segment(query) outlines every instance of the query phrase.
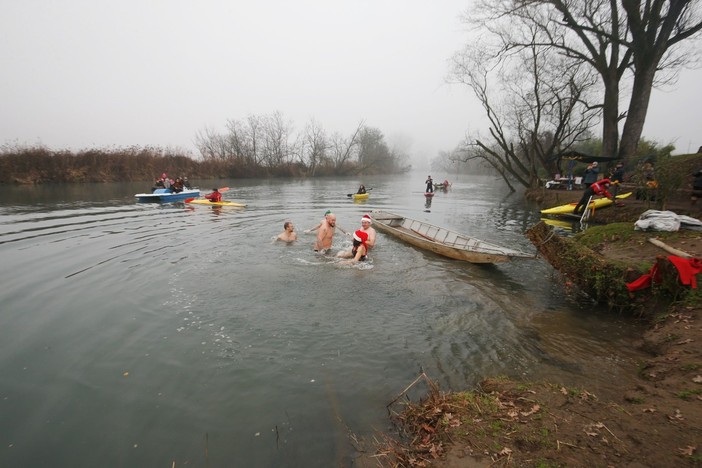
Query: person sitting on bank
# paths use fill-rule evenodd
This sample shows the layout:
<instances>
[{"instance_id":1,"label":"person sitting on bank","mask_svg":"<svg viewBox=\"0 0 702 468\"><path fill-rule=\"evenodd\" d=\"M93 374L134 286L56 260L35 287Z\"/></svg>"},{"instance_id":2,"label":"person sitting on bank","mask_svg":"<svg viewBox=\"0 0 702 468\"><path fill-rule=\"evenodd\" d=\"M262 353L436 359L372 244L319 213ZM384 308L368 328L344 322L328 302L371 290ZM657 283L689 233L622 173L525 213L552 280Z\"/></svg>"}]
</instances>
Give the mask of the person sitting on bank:
<instances>
[{"instance_id":1,"label":"person sitting on bank","mask_svg":"<svg viewBox=\"0 0 702 468\"><path fill-rule=\"evenodd\" d=\"M278 235L276 239L288 243L290 243L297 240L297 234L294 230L294 224L290 221L284 221L284 231Z\"/></svg>"},{"instance_id":2,"label":"person sitting on bank","mask_svg":"<svg viewBox=\"0 0 702 468\"><path fill-rule=\"evenodd\" d=\"M356 230L353 235L353 246L350 252L341 252L338 256L350 259L339 263L342 264L351 264L366 260L368 248L366 243L368 239L368 234L362 230Z\"/></svg>"},{"instance_id":3,"label":"person sitting on bank","mask_svg":"<svg viewBox=\"0 0 702 468\"><path fill-rule=\"evenodd\" d=\"M217 188L213 188L211 193L204 196L207 199L211 202L221 202L222 198L221 194Z\"/></svg>"},{"instance_id":4,"label":"person sitting on bank","mask_svg":"<svg viewBox=\"0 0 702 468\"><path fill-rule=\"evenodd\" d=\"M362 184L361 184L358 189L357 194L363 194L367 193L366 190L365 186Z\"/></svg>"},{"instance_id":5,"label":"person sitting on bank","mask_svg":"<svg viewBox=\"0 0 702 468\"><path fill-rule=\"evenodd\" d=\"M590 197L597 195L601 195L611 199L614 201L614 196L610 192L606 191L610 184L610 180L605 178L595 182L585 189L584 193L580 200L575 207L573 212L576 214L580 214L584 211Z\"/></svg>"}]
</instances>

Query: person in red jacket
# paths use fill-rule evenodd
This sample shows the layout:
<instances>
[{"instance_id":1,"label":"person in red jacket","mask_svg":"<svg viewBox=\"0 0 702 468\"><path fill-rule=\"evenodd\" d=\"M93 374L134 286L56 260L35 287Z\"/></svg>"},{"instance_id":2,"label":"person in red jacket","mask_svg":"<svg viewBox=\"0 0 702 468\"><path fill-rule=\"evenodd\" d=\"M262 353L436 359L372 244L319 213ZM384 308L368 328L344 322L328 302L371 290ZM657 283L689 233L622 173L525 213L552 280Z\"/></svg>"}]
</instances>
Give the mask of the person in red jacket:
<instances>
[{"instance_id":1,"label":"person in red jacket","mask_svg":"<svg viewBox=\"0 0 702 468\"><path fill-rule=\"evenodd\" d=\"M610 179L605 178L597 181L593 183L588 187L585 190L580 200L574 209L574 214L579 214L584 211L586 205L591 196L597 195L601 195L611 199L614 201L614 196L606 190L610 185Z\"/></svg>"},{"instance_id":2,"label":"person in red jacket","mask_svg":"<svg viewBox=\"0 0 702 468\"><path fill-rule=\"evenodd\" d=\"M219 202L222 200L222 196L218 189L214 187L212 193L205 195L205 198L209 200L211 202Z\"/></svg>"}]
</instances>

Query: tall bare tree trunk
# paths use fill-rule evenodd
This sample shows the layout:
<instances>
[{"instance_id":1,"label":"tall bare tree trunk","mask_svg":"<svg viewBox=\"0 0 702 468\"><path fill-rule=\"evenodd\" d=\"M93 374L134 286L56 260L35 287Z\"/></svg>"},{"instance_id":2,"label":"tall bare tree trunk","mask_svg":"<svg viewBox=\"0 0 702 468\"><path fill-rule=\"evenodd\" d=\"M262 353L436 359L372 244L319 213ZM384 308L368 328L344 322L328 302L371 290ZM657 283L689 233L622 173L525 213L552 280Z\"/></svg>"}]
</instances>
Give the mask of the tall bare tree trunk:
<instances>
[{"instance_id":1,"label":"tall bare tree trunk","mask_svg":"<svg viewBox=\"0 0 702 468\"><path fill-rule=\"evenodd\" d=\"M650 67L644 72L636 73L632 90L632 97L630 101L625 124L622 131L621 142L619 149L619 157L626 161L634 155L639 141L642 134L648 109L655 72L655 67Z\"/></svg>"}]
</instances>

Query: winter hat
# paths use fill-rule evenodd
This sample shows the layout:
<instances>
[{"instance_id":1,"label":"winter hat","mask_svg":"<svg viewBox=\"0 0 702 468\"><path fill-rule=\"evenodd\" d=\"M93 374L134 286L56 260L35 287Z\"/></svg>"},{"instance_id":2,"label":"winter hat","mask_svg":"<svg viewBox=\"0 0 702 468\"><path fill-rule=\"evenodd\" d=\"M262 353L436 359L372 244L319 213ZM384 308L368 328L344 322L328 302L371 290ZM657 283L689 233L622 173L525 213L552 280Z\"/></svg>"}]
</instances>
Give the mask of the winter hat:
<instances>
[{"instance_id":1,"label":"winter hat","mask_svg":"<svg viewBox=\"0 0 702 468\"><path fill-rule=\"evenodd\" d=\"M332 214L332 211L331 210L327 210L324 214L325 217L330 214Z\"/></svg>"},{"instance_id":2,"label":"winter hat","mask_svg":"<svg viewBox=\"0 0 702 468\"><path fill-rule=\"evenodd\" d=\"M368 234L362 230L359 230L355 231L353 236L354 240L355 240L364 244L365 244L368 238Z\"/></svg>"},{"instance_id":3,"label":"winter hat","mask_svg":"<svg viewBox=\"0 0 702 468\"><path fill-rule=\"evenodd\" d=\"M361 217L361 222L367 222L372 224L372 220L370 216L368 214L364 214L362 218Z\"/></svg>"}]
</instances>

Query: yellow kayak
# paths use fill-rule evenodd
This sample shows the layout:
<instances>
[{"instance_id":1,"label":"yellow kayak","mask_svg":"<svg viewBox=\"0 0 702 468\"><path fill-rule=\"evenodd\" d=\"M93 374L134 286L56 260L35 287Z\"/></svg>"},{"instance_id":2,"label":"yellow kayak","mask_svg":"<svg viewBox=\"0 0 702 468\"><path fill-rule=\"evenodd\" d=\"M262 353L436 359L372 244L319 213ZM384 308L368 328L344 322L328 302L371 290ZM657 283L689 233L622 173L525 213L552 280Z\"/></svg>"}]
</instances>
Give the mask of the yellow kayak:
<instances>
[{"instance_id":1,"label":"yellow kayak","mask_svg":"<svg viewBox=\"0 0 702 468\"><path fill-rule=\"evenodd\" d=\"M352 196L354 200L363 200L368 199L369 195L369 193L357 194L359 193L353 193Z\"/></svg>"},{"instance_id":2,"label":"yellow kayak","mask_svg":"<svg viewBox=\"0 0 702 468\"><path fill-rule=\"evenodd\" d=\"M577 201L569 204L562 205L547 209L541 211L542 214L573 214L575 206L577 205ZM600 199L593 200L590 204L590 208L595 210L609 206L613 204L613 201L607 198L598 198ZM616 196L616 199L623 199L629 197L633 192L629 192Z\"/></svg>"},{"instance_id":3,"label":"yellow kayak","mask_svg":"<svg viewBox=\"0 0 702 468\"><path fill-rule=\"evenodd\" d=\"M246 207L248 205L229 201L212 202L206 199L194 199L192 200L186 200L186 203L195 204L214 206L242 207Z\"/></svg>"}]
</instances>

